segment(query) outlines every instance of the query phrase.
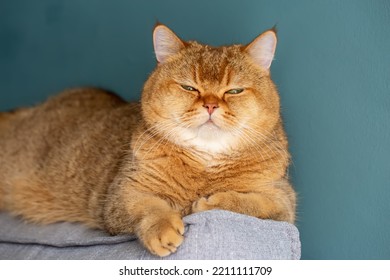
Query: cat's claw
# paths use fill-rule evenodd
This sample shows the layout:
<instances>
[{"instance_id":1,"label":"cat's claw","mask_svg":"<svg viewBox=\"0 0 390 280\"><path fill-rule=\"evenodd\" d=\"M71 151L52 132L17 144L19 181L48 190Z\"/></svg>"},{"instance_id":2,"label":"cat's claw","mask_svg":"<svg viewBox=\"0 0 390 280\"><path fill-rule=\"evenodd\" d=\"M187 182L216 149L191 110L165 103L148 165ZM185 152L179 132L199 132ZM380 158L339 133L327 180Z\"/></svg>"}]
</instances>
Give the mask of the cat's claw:
<instances>
[{"instance_id":1,"label":"cat's claw","mask_svg":"<svg viewBox=\"0 0 390 280\"><path fill-rule=\"evenodd\" d=\"M143 242L150 252L158 256L163 257L170 255L172 253L176 252L177 248L181 245L184 239L183 235L184 233L184 225L182 220L179 215L172 215L168 217L162 217L155 223L150 226L148 231L144 233Z\"/></svg>"}]
</instances>

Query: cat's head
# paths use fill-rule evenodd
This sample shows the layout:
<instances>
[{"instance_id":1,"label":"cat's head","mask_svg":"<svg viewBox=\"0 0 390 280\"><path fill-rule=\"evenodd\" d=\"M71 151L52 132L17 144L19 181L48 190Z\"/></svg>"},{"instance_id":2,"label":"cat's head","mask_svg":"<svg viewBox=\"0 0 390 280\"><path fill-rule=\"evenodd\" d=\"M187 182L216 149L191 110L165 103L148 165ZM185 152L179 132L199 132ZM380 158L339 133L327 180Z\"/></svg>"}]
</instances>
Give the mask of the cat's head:
<instances>
[{"instance_id":1,"label":"cat's head","mask_svg":"<svg viewBox=\"0 0 390 280\"><path fill-rule=\"evenodd\" d=\"M250 146L259 141L266 141L275 125L279 122L279 99L277 91L270 77L269 69L274 56L277 39L275 30L269 30L263 33L247 45L236 45L217 47L208 46L192 41L183 41L164 25L157 25L154 30L153 35L154 48L158 64L156 68L145 84L142 99L142 109L144 118L149 129L167 140L184 147L192 147L196 149L213 153L223 153L239 147Z\"/></svg>"}]
</instances>

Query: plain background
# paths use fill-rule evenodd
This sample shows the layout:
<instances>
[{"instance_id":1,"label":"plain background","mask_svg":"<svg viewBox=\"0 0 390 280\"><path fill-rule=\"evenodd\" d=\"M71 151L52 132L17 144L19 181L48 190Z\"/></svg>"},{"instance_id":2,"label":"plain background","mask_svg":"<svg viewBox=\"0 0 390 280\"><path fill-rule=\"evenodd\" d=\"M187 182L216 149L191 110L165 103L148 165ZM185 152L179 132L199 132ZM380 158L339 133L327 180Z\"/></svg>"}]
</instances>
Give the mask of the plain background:
<instances>
[{"instance_id":1,"label":"plain background","mask_svg":"<svg viewBox=\"0 0 390 280\"><path fill-rule=\"evenodd\" d=\"M297 1L285 0L212 0L181 1L177 0L111 0L1 0L0 5L0 110L36 104L64 88L88 85L103 87L115 91L128 100L137 100L145 80L155 66L151 33L156 20L167 25L185 40L193 39L214 45L237 43L248 43L259 34L277 24L279 40L276 56L272 68L272 76L280 91L283 114L293 160L290 172L292 180L299 195L298 226L301 236L303 259L390 259L390 23L390 1L383 0L325 1L301 0Z\"/></svg>"}]
</instances>

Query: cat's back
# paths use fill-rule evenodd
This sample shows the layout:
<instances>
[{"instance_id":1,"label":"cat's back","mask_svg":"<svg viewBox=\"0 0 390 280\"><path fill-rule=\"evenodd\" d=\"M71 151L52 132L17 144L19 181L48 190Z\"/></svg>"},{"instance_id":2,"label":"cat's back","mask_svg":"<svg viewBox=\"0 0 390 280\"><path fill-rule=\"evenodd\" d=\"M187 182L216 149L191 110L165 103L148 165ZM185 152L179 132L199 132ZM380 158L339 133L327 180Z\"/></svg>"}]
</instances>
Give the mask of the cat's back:
<instances>
[{"instance_id":1,"label":"cat's back","mask_svg":"<svg viewBox=\"0 0 390 280\"><path fill-rule=\"evenodd\" d=\"M115 177L122 159L129 146L133 132L140 120L140 109L138 103L128 103L114 94L100 89L82 88L65 91L35 107L18 109L13 112L0 114L0 209L4 207L18 214L22 214L30 219L50 222L58 219L47 215L47 209L56 209L63 213L68 213L68 220L88 220L81 206L91 199L90 188L94 188L94 192L97 196ZM38 210L34 205L40 205Z\"/></svg>"},{"instance_id":2,"label":"cat's back","mask_svg":"<svg viewBox=\"0 0 390 280\"><path fill-rule=\"evenodd\" d=\"M128 103L113 93L99 89L89 88L79 88L65 91L49 99L45 102L35 107L19 109L9 113L4 113L0 120L0 170L4 174L12 172L12 169L36 169L39 164L48 168L62 165L67 162L81 161L84 156L90 159L110 150L112 155L129 141L140 115L138 104Z\"/></svg>"},{"instance_id":3,"label":"cat's back","mask_svg":"<svg viewBox=\"0 0 390 280\"><path fill-rule=\"evenodd\" d=\"M42 107L46 110L59 109L68 109L81 108L85 111L86 110L97 110L114 108L128 103L116 94L110 91L98 88L75 88L66 90L50 98L44 103Z\"/></svg>"},{"instance_id":4,"label":"cat's back","mask_svg":"<svg viewBox=\"0 0 390 280\"><path fill-rule=\"evenodd\" d=\"M76 136L82 137L92 132L106 127L114 130L123 126L129 129L135 124L139 116L139 108L138 104L132 104L128 103L112 92L94 88L78 88L65 91L49 99L43 103L34 107L17 109L8 113L2 113L0 121L0 146L7 146L7 150L13 150L11 146L38 146L44 142L48 144L62 144Z\"/></svg>"}]
</instances>

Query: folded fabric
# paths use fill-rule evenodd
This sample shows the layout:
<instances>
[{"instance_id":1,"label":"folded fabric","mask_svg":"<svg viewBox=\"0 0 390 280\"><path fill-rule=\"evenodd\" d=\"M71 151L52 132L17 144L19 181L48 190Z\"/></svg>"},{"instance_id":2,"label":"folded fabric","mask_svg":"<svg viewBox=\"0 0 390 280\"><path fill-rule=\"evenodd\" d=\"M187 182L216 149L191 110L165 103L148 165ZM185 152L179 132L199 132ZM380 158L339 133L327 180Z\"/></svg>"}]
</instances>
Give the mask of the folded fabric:
<instances>
[{"instance_id":1,"label":"folded fabric","mask_svg":"<svg viewBox=\"0 0 390 280\"><path fill-rule=\"evenodd\" d=\"M213 210L190 215L184 218L186 226L185 239L177 252L163 259L219 259L223 260L246 259L299 259L301 253L299 233L296 227L290 223L258 219L253 217L222 210ZM42 226L27 223L6 213L0 213L0 259L122 259L155 260L160 258L150 254L138 241L134 235L125 235L111 236L103 231L90 229L80 224L74 223L59 223Z\"/></svg>"}]
</instances>

